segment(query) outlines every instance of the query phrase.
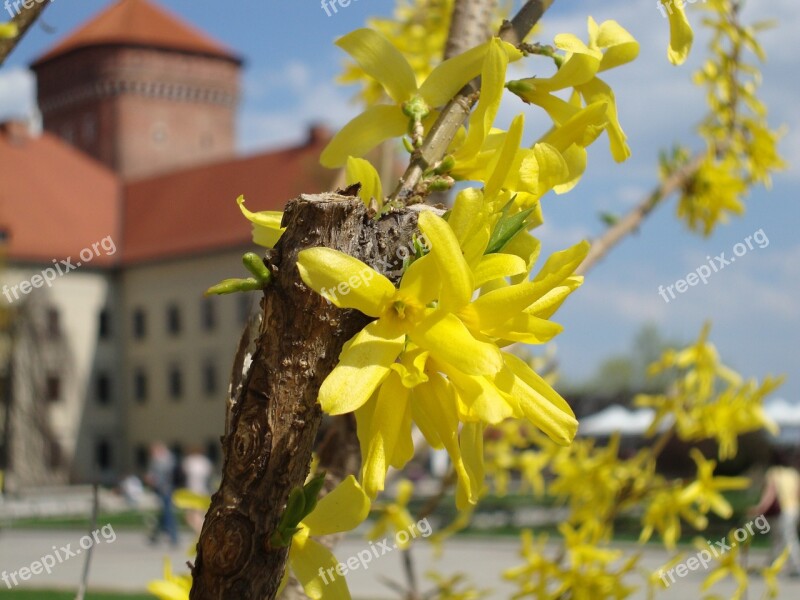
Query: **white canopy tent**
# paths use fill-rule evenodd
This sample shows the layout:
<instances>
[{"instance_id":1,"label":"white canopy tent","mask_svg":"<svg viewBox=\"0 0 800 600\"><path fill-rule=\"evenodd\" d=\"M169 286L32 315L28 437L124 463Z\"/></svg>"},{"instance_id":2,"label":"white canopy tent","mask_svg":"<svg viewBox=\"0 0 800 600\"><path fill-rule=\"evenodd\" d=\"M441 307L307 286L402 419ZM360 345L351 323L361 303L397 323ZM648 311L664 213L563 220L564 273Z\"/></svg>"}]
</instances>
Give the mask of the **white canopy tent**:
<instances>
[{"instance_id":1,"label":"white canopy tent","mask_svg":"<svg viewBox=\"0 0 800 600\"><path fill-rule=\"evenodd\" d=\"M607 436L617 432L621 434L630 436L643 435L654 419L655 410L646 408L632 410L619 405L613 405L588 417L579 420L578 435L591 436Z\"/></svg>"}]
</instances>

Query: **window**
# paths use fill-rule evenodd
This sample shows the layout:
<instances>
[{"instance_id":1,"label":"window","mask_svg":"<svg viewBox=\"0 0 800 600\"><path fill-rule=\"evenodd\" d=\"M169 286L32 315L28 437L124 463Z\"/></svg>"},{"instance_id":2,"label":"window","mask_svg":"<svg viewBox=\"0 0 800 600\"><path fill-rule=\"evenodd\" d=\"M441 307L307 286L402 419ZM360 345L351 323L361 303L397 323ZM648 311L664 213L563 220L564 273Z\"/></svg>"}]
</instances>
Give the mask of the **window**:
<instances>
[{"instance_id":1,"label":"window","mask_svg":"<svg viewBox=\"0 0 800 600\"><path fill-rule=\"evenodd\" d=\"M212 439L207 443L206 448L206 455L213 464L216 465L219 463L221 451L220 450L220 441L217 439Z\"/></svg>"},{"instance_id":2,"label":"window","mask_svg":"<svg viewBox=\"0 0 800 600\"><path fill-rule=\"evenodd\" d=\"M84 114L82 121L82 138L85 143L92 143L96 138L97 129L95 116L91 113Z\"/></svg>"},{"instance_id":3,"label":"window","mask_svg":"<svg viewBox=\"0 0 800 600\"><path fill-rule=\"evenodd\" d=\"M137 339L143 339L146 335L146 314L143 308L136 308L133 313L133 336Z\"/></svg>"},{"instance_id":4,"label":"window","mask_svg":"<svg viewBox=\"0 0 800 600\"><path fill-rule=\"evenodd\" d=\"M57 338L61 335L60 316L57 309L52 307L47 309L46 316L46 323L47 333L50 338Z\"/></svg>"},{"instance_id":5,"label":"window","mask_svg":"<svg viewBox=\"0 0 800 600\"><path fill-rule=\"evenodd\" d=\"M142 404L146 403L148 392L148 384L147 375L144 370L140 368L134 372L134 398L137 403Z\"/></svg>"},{"instance_id":6,"label":"window","mask_svg":"<svg viewBox=\"0 0 800 600\"><path fill-rule=\"evenodd\" d=\"M111 468L113 461L111 444L106 438L100 438L96 441L95 448L95 461L96 467L102 470L107 470Z\"/></svg>"},{"instance_id":7,"label":"window","mask_svg":"<svg viewBox=\"0 0 800 600\"><path fill-rule=\"evenodd\" d=\"M216 327L217 322L216 313L216 306L212 298L203 298L201 305L201 326L204 331L213 331Z\"/></svg>"},{"instance_id":8,"label":"window","mask_svg":"<svg viewBox=\"0 0 800 600\"><path fill-rule=\"evenodd\" d=\"M55 374L47 374L45 385L46 389L46 397L49 402L56 402L60 400L61 396L61 392L60 377Z\"/></svg>"},{"instance_id":9,"label":"window","mask_svg":"<svg viewBox=\"0 0 800 600\"><path fill-rule=\"evenodd\" d=\"M99 314L98 319L98 334L100 339L109 339L111 334L110 323L110 315L108 309L102 309Z\"/></svg>"},{"instance_id":10,"label":"window","mask_svg":"<svg viewBox=\"0 0 800 600\"><path fill-rule=\"evenodd\" d=\"M174 304L168 306L167 311L167 331L172 335L176 335L180 333L181 329L181 323L180 312L178 306Z\"/></svg>"},{"instance_id":11,"label":"window","mask_svg":"<svg viewBox=\"0 0 800 600\"><path fill-rule=\"evenodd\" d=\"M169 383L169 393L171 397L176 400L180 399L183 394L183 379L181 370L176 365L170 368L168 377Z\"/></svg>"},{"instance_id":12,"label":"window","mask_svg":"<svg viewBox=\"0 0 800 600\"><path fill-rule=\"evenodd\" d=\"M244 325L248 322L251 312L251 294L237 294L237 299L238 303L237 307L238 311L238 319L240 324Z\"/></svg>"},{"instance_id":13,"label":"window","mask_svg":"<svg viewBox=\"0 0 800 600\"><path fill-rule=\"evenodd\" d=\"M211 360L207 360L203 366L203 385L204 393L208 396L214 396L217 392L218 387L217 370L215 362Z\"/></svg>"},{"instance_id":14,"label":"window","mask_svg":"<svg viewBox=\"0 0 800 600\"><path fill-rule=\"evenodd\" d=\"M134 463L138 469L143 471L148 467L149 457L149 451L147 445L140 444L135 447L134 453Z\"/></svg>"},{"instance_id":15,"label":"window","mask_svg":"<svg viewBox=\"0 0 800 600\"><path fill-rule=\"evenodd\" d=\"M62 450L60 444L54 440L50 440L47 445L47 454L46 458L49 468L56 469L62 466Z\"/></svg>"},{"instance_id":16,"label":"window","mask_svg":"<svg viewBox=\"0 0 800 600\"><path fill-rule=\"evenodd\" d=\"M98 403L105 406L111 403L111 382L107 373L101 373L97 375L96 386L96 398Z\"/></svg>"}]
</instances>

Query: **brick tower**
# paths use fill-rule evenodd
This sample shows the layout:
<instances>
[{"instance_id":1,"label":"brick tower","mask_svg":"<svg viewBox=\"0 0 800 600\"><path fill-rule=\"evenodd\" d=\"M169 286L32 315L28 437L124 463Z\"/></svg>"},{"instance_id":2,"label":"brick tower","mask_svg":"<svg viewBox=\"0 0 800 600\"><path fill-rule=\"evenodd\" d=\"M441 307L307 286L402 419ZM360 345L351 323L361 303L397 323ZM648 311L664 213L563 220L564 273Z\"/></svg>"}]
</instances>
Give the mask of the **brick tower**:
<instances>
[{"instance_id":1,"label":"brick tower","mask_svg":"<svg viewBox=\"0 0 800 600\"><path fill-rule=\"evenodd\" d=\"M32 66L38 78L38 100L45 128L108 166L127 181L182 168L233 157L235 146L235 117L239 93L239 77L242 60L222 45L147 0L119 0L35 61Z\"/></svg>"}]
</instances>

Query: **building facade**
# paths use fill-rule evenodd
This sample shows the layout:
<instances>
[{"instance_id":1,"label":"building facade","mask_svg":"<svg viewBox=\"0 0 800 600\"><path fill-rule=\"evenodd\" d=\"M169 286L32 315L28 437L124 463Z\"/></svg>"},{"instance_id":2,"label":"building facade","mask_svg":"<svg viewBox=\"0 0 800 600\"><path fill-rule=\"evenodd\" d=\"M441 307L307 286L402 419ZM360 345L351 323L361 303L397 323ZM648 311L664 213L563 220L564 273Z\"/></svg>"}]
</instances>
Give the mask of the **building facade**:
<instances>
[{"instance_id":1,"label":"building facade","mask_svg":"<svg viewBox=\"0 0 800 600\"><path fill-rule=\"evenodd\" d=\"M250 210L280 210L290 197L327 190L333 177L318 166L318 156L329 138L326 130L312 126L306 143L278 151L245 156L235 154L235 123L242 59L149 0L119 0L34 62L44 131L37 135L19 123L0 124L0 229L5 266L0 269L0 323L0 464L10 488L71 481L111 483L146 466L148 445L159 440L179 451L198 448L218 462L231 364L244 322L257 306L257 294L205 298L202 291L220 279L239 275L241 253L253 249L249 228L234 200L244 193Z\"/></svg>"}]
</instances>

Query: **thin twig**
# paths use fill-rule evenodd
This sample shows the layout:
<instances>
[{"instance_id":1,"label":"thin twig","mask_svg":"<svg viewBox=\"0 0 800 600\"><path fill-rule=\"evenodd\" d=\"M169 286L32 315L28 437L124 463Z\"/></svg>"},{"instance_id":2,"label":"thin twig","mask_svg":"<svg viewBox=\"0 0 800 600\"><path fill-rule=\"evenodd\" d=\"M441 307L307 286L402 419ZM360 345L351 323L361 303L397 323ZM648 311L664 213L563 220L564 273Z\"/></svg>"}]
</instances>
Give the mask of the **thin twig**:
<instances>
[{"instance_id":1,"label":"thin twig","mask_svg":"<svg viewBox=\"0 0 800 600\"><path fill-rule=\"evenodd\" d=\"M51 2L42 2L34 4L29 8L24 8L13 18L11 22L17 25L18 33L16 37L8 39L0 39L0 66L2 66L8 56L21 40L29 29Z\"/></svg>"},{"instance_id":2,"label":"thin twig","mask_svg":"<svg viewBox=\"0 0 800 600\"><path fill-rule=\"evenodd\" d=\"M454 5L447 42L443 58L448 59L463 53L475 46L479 45L488 39L491 35L491 29L492 17L497 6L497 0L459 0Z\"/></svg>"},{"instance_id":3,"label":"thin twig","mask_svg":"<svg viewBox=\"0 0 800 600\"><path fill-rule=\"evenodd\" d=\"M460 128L467 119L477 99L478 79L469 83L444 108L419 149L414 154L408 168L401 178L390 200L398 200L407 203L414 196L416 187L420 183L423 173L431 166L443 158L447 149ZM538 22L546 10L553 4L554 0L528 0L510 22L504 23L500 30L499 37L505 41L514 44L520 43ZM473 27L470 31L479 31Z\"/></svg>"},{"instance_id":4,"label":"thin twig","mask_svg":"<svg viewBox=\"0 0 800 600\"><path fill-rule=\"evenodd\" d=\"M699 153L693 157L683 166L675 171L660 184L641 202L609 229L599 238L593 242L587 257L577 269L576 274L581 275L586 273L605 257L611 249L621 242L624 238L638 229L642 223L656 207L675 192L680 190L694 175L707 157L706 153Z\"/></svg>"}]
</instances>

